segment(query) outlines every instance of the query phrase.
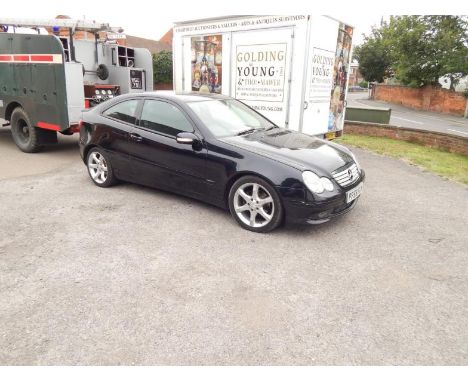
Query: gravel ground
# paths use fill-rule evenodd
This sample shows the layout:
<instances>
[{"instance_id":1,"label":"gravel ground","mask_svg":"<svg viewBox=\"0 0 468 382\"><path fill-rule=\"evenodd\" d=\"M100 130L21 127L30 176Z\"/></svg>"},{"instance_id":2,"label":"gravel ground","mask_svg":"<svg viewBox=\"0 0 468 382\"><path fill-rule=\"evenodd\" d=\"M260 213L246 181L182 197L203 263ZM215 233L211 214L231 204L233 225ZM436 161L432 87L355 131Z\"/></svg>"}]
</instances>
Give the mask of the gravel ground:
<instances>
[{"instance_id":1,"label":"gravel ground","mask_svg":"<svg viewBox=\"0 0 468 382\"><path fill-rule=\"evenodd\" d=\"M37 155L15 154L19 164L51 157L55 166L40 166L36 174L18 172L5 175L12 157L0 154L0 363L4 365L104 365L132 364L149 365L306 365L419 364L468 365L468 188L445 180L402 162L355 149L367 174L366 188L356 208L349 214L322 226L289 226L264 236L240 229L228 213L193 200L126 183L110 189L100 189L92 184L74 146L61 150L52 150ZM11 141L1 138L0 153L11 148ZM69 161L56 161L62 156Z\"/></svg>"}]
</instances>

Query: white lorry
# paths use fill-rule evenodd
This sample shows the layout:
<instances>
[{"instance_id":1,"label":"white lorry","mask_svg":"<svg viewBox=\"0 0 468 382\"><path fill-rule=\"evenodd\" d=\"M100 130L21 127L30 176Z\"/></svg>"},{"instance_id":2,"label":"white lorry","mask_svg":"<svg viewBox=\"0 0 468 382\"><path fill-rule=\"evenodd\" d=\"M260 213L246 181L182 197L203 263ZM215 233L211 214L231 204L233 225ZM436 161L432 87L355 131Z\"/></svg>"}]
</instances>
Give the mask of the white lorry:
<instances>
[{"instance_id":1,"label":"white lorry","mask_svg":"<svg viewBox=\"0 0 468 382\"><path fill-rule=\"evenodd\" d=\"M174 26L173 49L174 87L177 92L194 91L219 93L237 98L263 114L279 126L331 139L342 134L351 54L353 28L328 16L295 15L291 16L237 16L178 22Z\"/></svg>"}]
</instances>

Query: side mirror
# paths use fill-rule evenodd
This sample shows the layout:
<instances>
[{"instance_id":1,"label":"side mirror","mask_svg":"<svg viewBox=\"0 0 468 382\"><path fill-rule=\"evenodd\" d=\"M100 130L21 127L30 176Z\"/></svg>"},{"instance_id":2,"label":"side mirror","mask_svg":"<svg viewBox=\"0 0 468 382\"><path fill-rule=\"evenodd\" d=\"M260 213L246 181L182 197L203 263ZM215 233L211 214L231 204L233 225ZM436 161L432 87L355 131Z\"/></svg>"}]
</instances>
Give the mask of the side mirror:
<instances>
[{"instance_id":1,"label":"side mirror","mask_svg":"<svg viewBox=\"0 0 468 382\"><path fill-rule=\"evenodd\" d=\"M200 142L199 138L193 133L187 132L182 132L177 134L176 139L177 143L182 144L189 144L191 145L197 142Z\"/></svg>"}]
</instances>

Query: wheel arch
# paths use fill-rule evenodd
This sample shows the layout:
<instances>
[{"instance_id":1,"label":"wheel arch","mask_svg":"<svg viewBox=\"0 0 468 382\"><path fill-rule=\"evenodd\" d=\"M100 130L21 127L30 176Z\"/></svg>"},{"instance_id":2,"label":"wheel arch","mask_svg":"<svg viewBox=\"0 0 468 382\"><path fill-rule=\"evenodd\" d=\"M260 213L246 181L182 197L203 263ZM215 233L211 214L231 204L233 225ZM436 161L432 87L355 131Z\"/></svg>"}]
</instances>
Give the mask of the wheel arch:
<instances>
[{"instance_id":1,"label":"wheel arch","mask_svg":"<svg viewBox=\"0 0 468 382\"><path fill-rule=\"evenodd\" d=\"M226 184L224 192L224 201L227 208L229 208L229 194L232 187L235 182L241 178L247 176L255 176L260 178L266 182L274 189L276 189L276 187L268 178L263 175L253 171L242 171L235 174L230 178Z\"/></svg>"},{"instance_id":2,"label":"wheel arch","mask_svg":"<svg viewBox=\"0 0 468 382\"><path fill-rule=\"evenodd\" d=\"M14 101L8 104L5 110L5 120L11 121L11 116L14 110L18 107L22 108L24 111L24 107L19 103L20 102ZM26 111L25 112L26 114Z\"/></svg>"},{"instance_id":3,"label":"wheel arch","mask_svg":"<svg viewBox=\"0 0 468 382\"><path fill-rule=\"evenodd\" d=\"M83 151L83 161L86 165L87 161L87 157L90 150L94 148L98 148L100 147L96 144L91 144L87 146L86 146Z\"/></svg>"}]
</instances>

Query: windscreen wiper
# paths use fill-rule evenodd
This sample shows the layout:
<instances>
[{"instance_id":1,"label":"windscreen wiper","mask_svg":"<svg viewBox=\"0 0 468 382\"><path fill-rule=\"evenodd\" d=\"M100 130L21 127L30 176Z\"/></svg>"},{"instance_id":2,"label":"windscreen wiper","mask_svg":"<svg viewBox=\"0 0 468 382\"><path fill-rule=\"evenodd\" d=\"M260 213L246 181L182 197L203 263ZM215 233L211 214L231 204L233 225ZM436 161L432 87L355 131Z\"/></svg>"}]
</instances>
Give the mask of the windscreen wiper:
<instances>
[{"instance_id":1,"label":"windscreen wiper","mask_svg":"<svg viewBox=\"0 0 468 382\"><path fill-rule=\"evenodd\" d=\"M259 129L252 128L250 129L249 129L242 131L236 134L239 136L248 134L256 131L257 130Z\"/></svg>"}]
</instances>

